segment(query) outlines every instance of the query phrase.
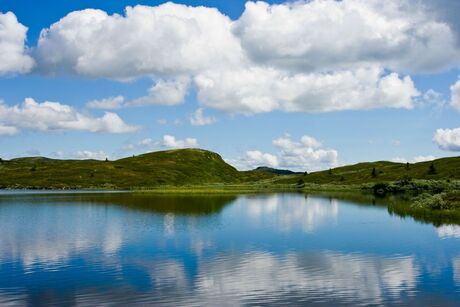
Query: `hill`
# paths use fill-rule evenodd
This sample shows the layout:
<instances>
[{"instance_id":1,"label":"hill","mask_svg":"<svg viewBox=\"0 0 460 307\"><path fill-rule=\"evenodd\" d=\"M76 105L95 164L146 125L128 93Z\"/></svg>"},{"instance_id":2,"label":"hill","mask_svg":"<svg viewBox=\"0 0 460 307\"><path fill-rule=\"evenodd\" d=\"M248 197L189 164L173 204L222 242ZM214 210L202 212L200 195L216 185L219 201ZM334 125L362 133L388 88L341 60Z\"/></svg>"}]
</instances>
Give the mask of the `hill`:
<instances>
[{"instance_id":1,"label":"hill","mask_svg":"<svg viewBox=\"0 0 460 307\"><path fill-rule=\"evenodd\" d=\"M114 161L84 160L62 160L39 157L13 159L0 162L0 187L7 188L104 188L125 189L137 187L149 187L165 185L179 186L184 185L200 185L214 183L241 183L269 178L273 176L265 173L249 172L240 172L232 166L228 164L217 154L209 151L198 149L180 149L154 152L126 158Z\"/></svg>"},{"instance_id":2,"label":"hill","mask_svg":"<svg viewBox=\"0 0 460 307\"><path fill-rule=\"evenodd\" d=\"M397 181L406 178L432 180L441 180L460 179L460 157L441 158L433 161L410 164L396 163L383 161L360 163L307 174L261 167L251 171L241 172L225 162L217 153L199 149L181 149L148 153L112 161L86 160L62 160L39 157L21 158L0 161L0 188L71 188L80 189L95 188L118 189L145 188L164 186L203 186L213 184L236 184L241 185L259 183L266 188L297 184L301 180L305 183L323 184L352 185Z\"/></svg>"},{"instance_id":3,"label":"hill","mask_svg":"<svg viewBox=\"0 0 460 307\"><path fill-rule=\"evenodd\" d=\"M288 175L299 174L303 174L303 172L295 172L290 170L284 169L279 169L267 167L265 166L260 166L262 167L258 167L252 171L258 172L262 172L274 174L279 175Z\"/></svg>"},{"instance_id":4,"label":"hill","mask_svg":"<svg viewBox=\"0 0 460 307\"><path fill-rule=\"evenodd\" d=\"M305 183L328 184L359 184L375 182L388 182L400 180L404 178L431 180L437 180L460 179L460 157L449 157L435 160L411 164L399 163L384 161L360 163L317 172L313 172L306 175L293 175L274 178L273 182L278 183L295 183L302 179Z\"/></svg>"}]
</instances>

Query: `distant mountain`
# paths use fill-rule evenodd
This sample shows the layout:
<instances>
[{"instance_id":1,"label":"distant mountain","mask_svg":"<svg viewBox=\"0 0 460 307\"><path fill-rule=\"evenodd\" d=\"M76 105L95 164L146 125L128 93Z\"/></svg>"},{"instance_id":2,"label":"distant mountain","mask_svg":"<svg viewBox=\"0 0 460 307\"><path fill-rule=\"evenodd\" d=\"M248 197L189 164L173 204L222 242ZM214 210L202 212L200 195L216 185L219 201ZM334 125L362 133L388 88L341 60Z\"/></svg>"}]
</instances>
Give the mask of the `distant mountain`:
<instances>
[{"instance_id":1,"label":"distant mountain","mask_svg":"<svg viewBox=\"0 0 460 307\"><path fill-rule=\"evenodd\" d=\"M279 175L290 175L299 174L303 174L303 172L296 172L289 170L284 169L280 169L272 168L264 166L260 166L262 167L258 167L252 171L261 172L269 173Z\"/></svg>"}]
</instances>

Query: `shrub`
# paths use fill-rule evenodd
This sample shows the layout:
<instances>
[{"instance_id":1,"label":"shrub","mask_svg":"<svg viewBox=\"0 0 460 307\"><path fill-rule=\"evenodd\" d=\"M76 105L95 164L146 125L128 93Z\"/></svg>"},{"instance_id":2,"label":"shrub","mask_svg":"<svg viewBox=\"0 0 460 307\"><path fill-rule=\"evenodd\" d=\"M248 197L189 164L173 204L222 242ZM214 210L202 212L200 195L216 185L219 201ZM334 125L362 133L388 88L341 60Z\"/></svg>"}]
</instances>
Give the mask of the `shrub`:
<instances>
[{"instance_id":1,"label":"shrub","mask_svg":"<svg viewBox=\"0 0 460 307\"><path fill-rule=\"evenodd\" d=\"M428 169L428 174L431 175L437 174L437 171L434 165L434 163L431 163Z\"/></svg>"},{"instance_id":2,"label":"shrub","mask_svg":"<svg viewBox=\"0 0 460 307\"><path fill-rule=\"evenodd\" d=\"M373 178L377 177L377 173L375 167L372 169L371 175Z\"/></svg>"},{"instance_id":3,"label":"shrub","mask_svg":"<svg viewBox=\"0 0 460 307\"><path fill-rule=\"evenodd\" d=\"M415 198L414 201L411 206L413 208L419 209L440 210L450 209L449 203L444 200L444 198L446 195L445 193L441 193L432 195L427 193L423 193Z\"/></svg>"},{"instance_id":4,"label":"shrub","mask_svg":"<svg viewBox=\"0 0 460 307\"><path fill-rule=\"evenodd\" d=\"M298 188L302 188L305 187L305 184L303 179L299 179L296 184L297 189Z\"/></svg>"}]
</instances>

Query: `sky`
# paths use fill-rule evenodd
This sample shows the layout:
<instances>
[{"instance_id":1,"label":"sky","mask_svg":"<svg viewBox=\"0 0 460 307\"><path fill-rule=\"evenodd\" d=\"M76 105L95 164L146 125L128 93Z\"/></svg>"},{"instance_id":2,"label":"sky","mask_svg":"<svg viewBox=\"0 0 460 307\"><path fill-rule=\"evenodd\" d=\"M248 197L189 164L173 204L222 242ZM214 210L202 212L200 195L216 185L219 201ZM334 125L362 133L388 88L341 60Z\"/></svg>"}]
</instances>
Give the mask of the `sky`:
<instances>
[{"instance_id":1,"label":"sky","mask_svg":"<svg viewBox=\"0 0 460 307\"><path fill-rule=\"evenodd\" d=\"M228 162L240 169L250 169L261 165L303 171L310 171L365 161L388 160L398 162L415 162L456 155L460 150L460 22L456 15L460 10L460 1L398 0L319 0L288 2L202 1L101 1L1 0L0 5L0 156L4 159L26 156L41 156L64 159L116 159L152 151L176 148L199 147L217 152Z\"/></svg>"}]
</instances>

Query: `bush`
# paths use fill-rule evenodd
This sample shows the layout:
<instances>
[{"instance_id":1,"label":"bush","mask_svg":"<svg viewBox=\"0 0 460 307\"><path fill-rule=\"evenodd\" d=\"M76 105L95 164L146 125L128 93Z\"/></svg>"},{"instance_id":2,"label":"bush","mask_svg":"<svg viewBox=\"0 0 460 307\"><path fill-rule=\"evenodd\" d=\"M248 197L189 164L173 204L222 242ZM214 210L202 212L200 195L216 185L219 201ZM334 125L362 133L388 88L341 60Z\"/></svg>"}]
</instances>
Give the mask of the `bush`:
<instances>
[{"instance_id":1,"label":"bush","mask_svg":"<svg viewBox=\"0 0 460 307\"><path fill-rule=\"evenodd\" d=\"M428 169L428 172L426 172L430 175L438 174L437 173L437 171L433 163L431 163Z\"/></svg>"},{"instance_id":2,"label":"bush","mask_svg":"<svg viewBox=\"0 0 460 307\"><path fill-rule=\"evenodd\" d=\"M374 195L379 196L385 196L389 190L389 188L388 184L382 183L377 183L372 187Z\"/></svg>"},{"instance_id":3,"label":"bush","mask_svg":"<svg viewBox=\"0 0 460 307\"><path fill-rule=\"evenodd\" d=\"M451 207L447 201L443 198L447 195L444 193L442 193L431 195L427 193L423 193L415 198L414 201L411 206L412 208L421 209L438 210L442 210L451 209Z\"/></svg>"},{"instance_id":4,"label":"bush","mask_svg":"<svg viewBox=\"0 0 460 307\"><path fill-rule=\"evenodd\" d=\"M302 188L305 187L305 184L303 179L299 179L296 184L297 189L298 188Z\"/></svg>"}]
</instances>

